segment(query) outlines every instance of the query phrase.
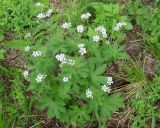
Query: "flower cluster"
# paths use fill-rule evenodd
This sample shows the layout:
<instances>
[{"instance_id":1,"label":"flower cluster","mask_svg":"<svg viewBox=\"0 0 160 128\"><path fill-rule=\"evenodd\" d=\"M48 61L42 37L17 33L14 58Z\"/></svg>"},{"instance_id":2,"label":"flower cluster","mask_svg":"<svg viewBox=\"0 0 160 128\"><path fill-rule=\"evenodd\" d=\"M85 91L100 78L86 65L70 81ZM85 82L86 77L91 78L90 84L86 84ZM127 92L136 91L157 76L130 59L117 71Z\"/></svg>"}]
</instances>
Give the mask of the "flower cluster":
<instances>
[{"instance_id":1,"label":"flower cluster","mask_svg":"<svg viewBox=\"0 0 160 128\"><path fill-rule=\"evenodd\" d=\"M107 79L107 84L109 85L102 85L101 88L102 91L110 93L111 89L110 85L114 84L113 83L113 81L112 77L108 76Z\"/></svg>"},{"instance_id":2,"label":"flower cluster","mask_svg":"<svg viewBox=\"0 0 160 128\"><path fill-rule=\"evenodd\" d=\"M63 82L65 82L65 83L69 81L70 78L71 80L71 76L64 76L63 78Z\"/></svg>"},{"instance_id":3,"label":"flower cluster","mask_svg":"<svg viewBox=\"0 0 160 128\"><path fill-rule=\"evenodd\" d=\"M82 33L84 29L83 25L77 25L77 31L78 33Z\"/></svg>"},{"instance_id":4,"label":"flower cluster","mask_svg":"<svg viewBox=\"0 0 160 128\"><path fill-rule=\"evenodd\" d=\"M56 59L60 62L61 62L62 65L67 63L67 61L65 60L67 60L65 56L65 54L61 53L56 55Z\"/></svg>"},{"instance_id":5,"label":"flower cluster","mask_svg":"<svg viewBox=\"0 0 160 128\"><path fill-rule=\"evenodd\" d=\"M96 28L95 31L96 32L101 32L103 38L107 38L107 33L105 28L103 27L105 26L100 26Z\"/></svg>"},{"instance_id":6,"label":"flower cluster","mask_svg":"<svg viewBox=\"0 0 160 128\"><path fill-rule=\"evenodd\" d=\"M57 60L61 63L60 66L63 66L65 64L71 65L71 66L75 65L75 60L69 59L67 59L65 54L61 53L59 54L58 54L55 56Z\"/></svg>"},{"instance_id":7,"label":"flower cluster","mask_svg":"<svg viewBox=\"0 0 160 128\"><path fill-rule=\"evenodd\" d=\"M119 31L122 27L126 25L126 23L124 22L118 22L114 28L115 31Z\"/></svg>"},{"instance_id":8,"label":"flower cluster","mask_svg":"<svg viewBox=\"0 0 160 128\"><path fill-rule=\"evenodd\" d=\"M42 19L49 17L50 17L53 12L52 8L51 10L50 8L47 12L39 13L37 16L37 18Z\"/></svg>"},{"instance_id":9,"label":"flower cluster","mask_svg":"<svg viewBox=\"0 0 160 128\"><path fill-rule=\"evenodd\" d=\"M24 49L25 52L28 52L30 50L30 46L26 46Z\"/></svg>"},{"instance_id":10,"label":"flower cluster","mask_svg":"<svg viewBox=\"0 0 160 128\"><path fill-rule=\"evenodd\" d=\"M111 89L110 86L104 85L102 85L101 88L102 91L110 93Z\"/></svg>"},{"instance_id":11,"label":"flower cluster","mask_svg":"<svg viewBox=\"0 0 160 128\"><path fill-rule=\"evenodd\" d=\"M24 78L27 80L28 79L28 75L29 73L26 69L23 73Z\"/></svg>"},{"instance_id":12,"label":"flower cluster","mask_svg":"<svg viewBox=\"0 0 160 128\"><path fill-rule=\"evenodd\" d=\"M88 90L87 88L86 93L87 98L91 98L92 100L93 97L92 92L89 88Z\"/></svg>"},{"instance_id":13,"label":"flower cluster","mask_svg":"<svg viewBox=\"0 0 160 128\"><path fill-rule=\"evenodd\" d=\"M69 29L71 27L71 23L70 22L66 22L62 24L61 27L61 28L65 29Z\"/></svg>"},{"instance_id":14,"label":"flower cluster","mask_svg":"<svg viewBox=\"0 0 160 128\"><path fill-rule=\"evenodd\" d=\"M107 40L106 42L105 40L105 44L109 45L110 43L111 42Z\"/></svg>"},{"instance_id":15,"label":"flower cluster","mask_svg":"<svg viewBox=\"0 0 160 128\"><path fill-rule=\"evenodd\" d=\"M75 60L69 59L67 60L67 64L72 66L75 65Z\"/></svg>"},{"instance_id":16,"label":"flower cluster","mask_svg":"<svg viewBox=\"0 0 160 128\"><path fill-rule=\"evenodd\" d=\"M112 77L108 76L107 79L107 83L108 85L112 85L113 84L113 80Z\"/></svg>"},{"instance_id":17,"label":"flower cluster","mask_svg":"<svg viewBox=\"0 0 160 128\"><path fill-rule=\"evenodd\" d=\"M31 33L27 33L24 38L26 39L30 37L31 37Z\"/></svg>"},{"instance_id":18,"label":"flower cluster","mask_svg":"<svg viewBox=\"0 0 160 128\"><path fill-rule=\"evenodd\" d=\"M53 12L52 8L51 10L50 8L46 13L46 17L50 17Z\"/></svg>"},{"instance_id":19,"label":"flower cluster","mask_svg":"<svg viewBox=\"0 0 160 128\"><path fill-rule=\"evenodd\" d=\"M94 42L98 42L100 39L101 38L97 35L95 35L94 37L93 35L93 40Z\"/></svg>"},{"instance_id":20,"label":"flower cluster","mask_svg":"<svg viewBox=\"0 0 160 128\"><path fill-rule=\"evenodd\" d=\"M45 13L39 13L37 16L37 18L42 19L46 18L46 17Z\"/></svg>"},{"instance_id":21,"label":"flower cluster","mask_svg":"<svg viewBox=\"0 0 160 128\"><path fill-rule=\"evenodd\" d=\"M35 6L40 7L44 6L43 5L41 2L37 2L35 5Z\"/></svg>"},{"instance_id":22,"label":"flower cluster","mask_svg":"<svg viewBox=\"0 0 160 128\"><path fill-rule=\"evenodd\" d=\"M81 15L81 19L89 19L87 18L91 17L91 15L88 11L87 13Z\"/></svg>"},{"instance_id":23,"label":"flower cluster","mask_svg":"<svg viewBox=\"0 0 160 128\"><path fill-rule=\"evenodd\" d=\"M42 55L42 52L38 50L37 51L33 51L32 56L37 57Z\"/></svg>"},{"instance_id":24,"label":"flower cluster","mask_svg":"<svg viewBox=\"0 0 160 128\"><path fill-rule=\"evenodd\" d=\"M37 83L43 82L41 81L45 79L46 75L38 74L36 78Z\"/></svg>"},{"instance_id":25,"label":"flower cluster","mask_svg":"<svg viewBox=\"0 0 160 128\"><path fill-rule=\"evenodd\" d=\"M80 44L78 45L79 49L79 53L82 55L86 54L86 50L85 46L84 48L85 44Z\"/></svg>"}]
</instances>

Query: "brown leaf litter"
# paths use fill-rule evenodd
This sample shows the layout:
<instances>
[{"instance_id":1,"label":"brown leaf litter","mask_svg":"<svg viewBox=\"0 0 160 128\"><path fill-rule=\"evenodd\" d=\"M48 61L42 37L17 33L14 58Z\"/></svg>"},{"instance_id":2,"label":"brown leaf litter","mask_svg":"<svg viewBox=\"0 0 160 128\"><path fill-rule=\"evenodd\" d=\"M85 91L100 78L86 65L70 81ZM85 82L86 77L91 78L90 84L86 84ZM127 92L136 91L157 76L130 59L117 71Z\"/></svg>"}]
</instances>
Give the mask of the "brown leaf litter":
<instances>
[{"instance_id":1,"label":"brown leaf litter","mask_svg":"<svg viewBox=\"0 0 160 128\"><path fill-rule=\"evenodd\" d=\"M126 51L130 56L133 60L139 61L142 65L144 69L144 72L146 76L149 80L153 80L154 76L155 76L155 72L156 60L151 53L150 53L144 49L143 39L139 36L138 35L137 33L139 33L141 29L140 28L139 26L135 25L133 31L129 31L127 34L126 45Z\"/></svg>"},{"instance_id":2,"label":"brown leaf litter","mask_svg":"<svg viewBox=\"0 0 160 128\"><path fill-rule=\"evenodd\" d=\"M27 69L27 67L24 61L21 57L20 51L15 49L12 49L8 51L5 55L5 60L1 61L0 64L6 67L17 67L18 68Z\"/></svg>"}]
</instances>

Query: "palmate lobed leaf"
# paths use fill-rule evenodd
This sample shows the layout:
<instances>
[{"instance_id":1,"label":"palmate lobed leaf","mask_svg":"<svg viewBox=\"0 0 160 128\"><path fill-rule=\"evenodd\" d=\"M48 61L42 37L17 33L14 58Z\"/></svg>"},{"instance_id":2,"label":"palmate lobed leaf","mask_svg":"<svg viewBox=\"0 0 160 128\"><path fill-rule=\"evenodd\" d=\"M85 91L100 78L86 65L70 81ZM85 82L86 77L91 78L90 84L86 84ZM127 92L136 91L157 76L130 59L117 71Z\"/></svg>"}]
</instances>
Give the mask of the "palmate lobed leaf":
<instances>
[{"instance_id":1,"label":"palmate lobed leaf","mask_svg":"<svg viewBox=\"0 0 160 128\"><path fill-rule=\"evenodd\" d=\"M85 122L90 120L90 118L89 113L91 113L87 110L87 106L80 107L76 106L72 106L71 111L71 119L70 117L71 123L72 125L77 126L79 123L84 124Z\"/></svg>"},{"instance_id":2,"label":"palmate lobed leaf","mask_svg":"<svg viewBox=\"0 0 160 128\"><path fill-rule=\"evenodd\" d=\"M101 93L101 95L99 98L98 93L99 93L97 90L95 97L97 97L93 100L92 100L87 104L89 104L88 107L89 105L88 109L91 111L95 111L94 112L99 115L96 116L100 116L99 117L101 121L101 122L105 121L110 117L112 113L117 111L120 108L124 107L124 103L123 98L120 93L108 95L107 93Z\"/></svg>"},{"instance_id":3,"label":"palmate lobed leaf","mask_svg":"<svg viewBox=\"0 0 160 128\"><path fill-rule=\"evenodd\" d=\"M57 117L59 119L60 118L62 113L65 113L65 109L66 110L64 106L65 105L63 101L59 99L58 101L58 99L54 99L54 100L47 97L44 98L39 100L39 101L41 104L40 109L42 110L46 108L48 108L47 114L48 118Z\"/></svg>"},{"instance_id":4,"label":"palmate lobed leaf","mask_svg":"<svg viewBox=\"0 0 160 128\"><path fill-rule=\"evenodd\" d=\"M63 99L70 99L71 98L69 94L71 93L70 89L71 89L70 85L63 85L59 87L58 92L59 97Z\"/></svg>"},{"instance_id":5,"label":"palmate lobed leaf","mask_svg":"<svg viewBox=\"0 0 160 128\"><path fill-rule=\"evenodd\" d=\"M94 75L98 75L103 74L106 70L106 64L104 64L99 66L95 69L94 74Z\"/></svg>"},{"instance_id":6,"label":"palmate lobed leaf","mask_svg":"<svg viewBox=\"0 0 160 128\"><path fill-rule=\"evenodd\" d=\"M116 93L118 94L114 94L112 95L107 97L103 103L104 103L101 107L101 113L100 111L101 116L105 119L111 116L112 113L116 111L120 108L124 106L124 102L123 99L120 94Z\"/></svg>"},{"instance_id":7,"label":"palmate lobed leaf","mask_svg":"<svg viewBox=\"0 0 160 128\"><path fill-rule=\"evenodd\" d=\"M128 58L128 54L125 52L124 51L124 46L118 46L118 44L112 44L114 45L110 45L107 50L103 51L103 54L104 58L108 59L106 60L114 61L120 59L127 59Z\"/></svg>"},{"instance_id":8,"label":"palmate lobed leaf","mask_svg":"<svg viewBox=\"0 0 160 128\"><path fill-rule=\"evenodd\" d=\"M94 85L98 85L96 86L103 84L105 84L107 81L106 77L102 74L106 71L106 65L104 64L97 67L96 68L94 71L94 64L91 66L93 67L90 75L91 76L92 84Z\"/></svg>"},{"instance_id":9,"label":"palmate lobed leaf","mask_svg":"<svg viewBox=\"0 0 160 128\"><path fill-rule=\"evenodd\" d=\"M96 76L93 75L91 78L92 80L92 84L98 86L102 84L106 84L107 80L105 76L100 75Z\"/></svg>"}]
</instances>

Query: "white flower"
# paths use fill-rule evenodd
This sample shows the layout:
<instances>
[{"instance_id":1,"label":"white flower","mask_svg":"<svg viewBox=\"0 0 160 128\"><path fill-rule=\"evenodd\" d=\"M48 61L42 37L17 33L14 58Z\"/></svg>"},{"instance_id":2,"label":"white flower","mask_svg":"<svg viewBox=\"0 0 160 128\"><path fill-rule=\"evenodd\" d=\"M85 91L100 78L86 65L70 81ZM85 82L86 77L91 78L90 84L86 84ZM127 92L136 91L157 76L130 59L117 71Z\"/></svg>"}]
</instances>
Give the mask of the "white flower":
<instances>
[{"instance_id":1,"label":"white flower","mask_svg":"<svg viewBox=\"0 0 160 128\"><path fill-rule=\"evenodd\" d=\"M38 17L36 18L43 19L47 17L50 17L53 12L53 11L54 10L50 9L45 13L40 13L36 16Z\"/></svg>"},{"instance_id":2,"label":"white flower","mask_svg":"<svg viewBox=\"0 0 160 128\"><path fill-rule=\"evenodd\" d=\"M67 76L63 77L63 82L66 82L64 83L68 82L69 78L70 77L65 77Z\"/></svg>"},{"instance_id":3,"label":"white flower","mask_svg":"<svg viewBox=\"0 0 160 128\"><path fill-rule=\"evenodd\" d=\"M71 23L66 22L62 24L61 27L61 28L65 29L69 29L71 27Z\"/></svg>"},{"instance_id":4,"label":"white flower","mask_svg":"<svg viewBox=\"0 0 160 128\"><path fill-rule=\"evenodd\" d=\"M81 19L88 19L90 16L91 18L91 14L87 12L87 13L81 15Z\"/></svg>"},{"instance_id":5,"label":"white flower","mask_svg":"<svg viewBox=\"0 0 160 128\"><path fill-rule=\"evenodd\" d=\"M52 15L50 13L46 13L45 15L46 17L50 17Z\"/></svg>"},{"instance_id":6,"label":"white flower","mask_svg":"<svg viewBox=\"0 0 160 128\"><path fill-rule=\"evenodd\" d=\"M96 32L100 31L102 35L103 38L106 38L107 37L107 33L105 28L103 27L105 26L100 26L96 28L95 31Z\"/></svg>"},{"instance_id":7,"label":"white flower","mask_svg":"<svg viewBox=\"0 0 160 128\"><path fill-rule=\"evenodd\" d=\"M86 96L89 98L93 98L92 93L93 92L89 89L87 89L86 92Z\"/></svg>"},{"instance_id":8,"label":"white flower","mask_svg":"<svg viewBox=\"0 0 160 128\"><path fill-rule=\"evenodd\" d=\"M109 85L113 84L113 81L112 77L108 76L107 79L107 84Z\"/></svg>"},{"instance_id":9,"label":"white flower","mask_svg":"<svg viewBox=\"0 0 160 128\"><path fill-rule=\"evenodd\" d=\"M108 45L111 43L108 41L104 42Z\"/></svg>"},{"instance_id":10,"label":"white flower","mask_svg":"<svg viewBox=\"0 0 160 128\"><path fill-rule=\"evenodd\" d=\"M102 33L102 36L103 38L107 38L108 35L106 33Z\"/></svg>"},{"instance_id":11,"label":"white flower","mask_svg":"<svg viewBox=\"0 0 160 128\"><path fill-rule=\"evenodd\" d=\"M75 60L70 59L66 59L66 55L62 53L58 54L55 56L58 61L61 62L60 66L63 66L65 64L71 65L71 66L75 65Z\"/></svg>"},{"instance_id":12,"label":"white flower","mask_svg":"<svg viewBox=\"0 0 160 128\"><path fill-rule=\"evenodd\" d=\"M96 36L93 36L93 41L98 42L100 38L98 35L94 35Z\"/></svg>"},{"instance_id":13,"label":"white flower","mask_svg":"<svg viewBox=\"0 0 160 128\"><path fill-rule=\"evenodd\" d=\"M37 83L43 82L41 81L45 79L46 75L38 74L36 78Z\"/></svg>"},{"instance_id":14,"label":"white flower","mask_svg":"<svg viewBox=\"0 0 160 128\"><path fill-rule=\"evenodd\" d=\"M30 50L30 46L26 46L24 49L25 52L28 52Z\"/></svg>"},{"instance_id":15,"label":"white flower","mask_svg":"<svg viewBox=\"0 0 160 128\"><path fill-rule=\"evenodd\" d=\"M46 14L44 13L39 13L37 16L37 18L41 19L46 18Z\"/></svg>"},{"instance_id":16,"label":"white flower","mask_svg":"<svg viewBox=\"0 0 160 128\"><path fill-rule=\"evenodd\" d=\"M106 32L106 28L105 30L104 26L100 26L96 28L95 31L97 32L98 31L102 32Z\"/></svg>"},{"instance_id":17,"label":"white flower","mask_svg":"<svg viewBox=\"0 0 160 128\"><path fill-rule=\"evenodd\" d=\"M54 10L50 9L46 12L49 13L50 13L50 14L54 12L52 11Z\"/></svg>"},{"instance_id":18,"label":"white flower","mask_svg":"<svg viewBox=\"0 0 160 128\"><path fill-rule=\"evenodd\" d=\"M111 90L110 86L102 85L101 88L102 91L110 93Z\"/></svg>"},{"instance_id":19,"label":"white flower","mask_svg":"<svg viewBox=\"0 0 160 128\"><path fill-rule=\"evenodd\" d=\"M84 29L83 25L78 25L77 27L77 31L78 33L82 33Z\"/></svg>"},{"instance_id":20,"label":"white flower","mask_svg":"<svg viewBox=\"0 0 160 128\"><path fill-rule=\"evenodd\" d=\"M82 55L86 54L86 48L80 48L79 51L80 54Z\"/></svg>"},{"instance_id":21,"label":"white flower","mask_svg":"<svg viewBox=\"0 0 160 128\"><path fill-rule=\"evenodd\" d=\"M80 44L78 45L79 49L79 53L82 55L86 54L86 50L85 46L84 48L85 44Z\"/></svg>"},{"instance_id":22,"label":"white flower","mask_svg":"<svg viewBox=\"0 0 160 128\"><path fill-rule=\"evenodd\" d=\"M46 14L46 17L50 17L53 12L53 10L51 9L49 9Z\"/></svg>"},{"instance_id":23,"label":"white flower","mask_svg":"<svg viewBox=\"0 0 160 128\"><path fill-rule=\"evenodd\" d=\"M24 78L27 80L28 79L28 75L29 73L26 69L23 73Z\"/></svg>"},{"instance_id":24,"label":"white flower","mask_svg":"<svg viewBox=\"0 0 160 128\"><path fill-rule=\"evenodd\" d=\"M115 31L119 31L122 27L126 25L126 22L118 22L114 28Z\"/></svg>"},{"instance_id":25,"label":"white flower","mask_svg":"<svg viewBox=\"0 0 160 128\"><path fill-rule=\"evenodd\" d=\"M37 51L33 51L32 56L37 57L42 55L42 52L38 50Z\"/></svg>"},{"instance_id":26,"label":"white flower","mask_svg":"<svg viewBox=\"0 0 160 128\"><path fill-rule=\"evenodd\" d=\"M40 2L37 2L35 5L38 7L42 7L44 5Z\"/></svg>"},{"instance_id":27,"label":"white flower","mask_svg":"<svg viewBox=\"0 0 160 128\"><path fill-rule=\"evenodd\" d=\"M72 66L75 65L75 60L69 59L67 60L67 64Z\"/></svg>"},{"instance_id":28,"label":"white flower","mask_svg":"<svg viewBox=\"0 0 160 128\"><path fill-rule=\"evenodd\" d=\"M56 57L57 60L62 63L65 64L67 60L66 59L65 54L61 53L59 54L57 54Z\"/></svg>"},{"instance_id":29,"label":"white flower","mask_svg":"<svg viewBox=\"0 0 160 128\"><path fill-rule=\"evenodd\" d=\"M27 33L25 36L25 39L29 37L31 37L31 33Z\"/></svg>"},{"instance_id":30,"label":"white flower","mask_svg":"<svg viewBox=\"0 0 160 128\"><path fill-rule=\"evenodd\" d=\"M82 48L86 45L84 44L79 44L78 47L80 48Z\"/></svg>"},{"instance_id":31,"label":"white flower","mask_svg":"<svg viewBox=\"0 0 160 128\"><path fill-rule=\"evenodd\" d=\"M61 62L62 61L65 59L65 54L61 53L56 55L56 59Z\"/></svg>"}]
</instances>

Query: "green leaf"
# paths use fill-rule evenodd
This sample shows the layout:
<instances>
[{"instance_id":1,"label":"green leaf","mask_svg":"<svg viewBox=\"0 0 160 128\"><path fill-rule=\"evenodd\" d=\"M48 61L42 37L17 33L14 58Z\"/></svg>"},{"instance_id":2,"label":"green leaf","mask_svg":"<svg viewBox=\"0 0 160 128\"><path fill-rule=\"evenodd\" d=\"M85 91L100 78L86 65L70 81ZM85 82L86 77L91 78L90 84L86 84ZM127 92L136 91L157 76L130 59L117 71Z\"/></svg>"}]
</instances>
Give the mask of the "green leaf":
<instances>
[{"instance_id":1,"label":"green leaf","mask_svg":"<svg viewBox=\"0 0 160 128\"><path fill-rule=\"evenodd\" d=\"M3 108L2 103L0 99L0 128L3 128L3 117L2 112L3 114L2 110L2 106Z\"/></svg>"},{"instance_id":2,"label":"green leaf","mask_svg":"<svg viewBox=\"0 0 160 128\"><path fill-rule=\"evenodd\" d=\"M42 30L50 29L48 28L50 27L48 23L44 22L43 24L38 25L34 31L34 34L36 34Z\"/></svg>"},{"instance_id":3,"label":"green leaf","mask_svg":"<svg viewBox=\"0 0 160 128\"><path fill-rule=\"evenodd\" d=\"M132 30L133 28L132 24L128 22L127 21L127 25L123 27L127 30Z\"/></svg>"},{"instance_id":4,"label":"green leaf","mask_svg":"<svg viewBox=\"0 0 160 128\"><path fill-rule=\"evenodd\" d=\"M121 107L123 107L124 103L123 104L123 99L120 94L113 94L113 95L105 97L104 95L104 99L102 100L104 100L102 105L101 106L100 110L101 112L101 116L105 118L106 120L108 116L109 117L112 113L116 111Z\"/></svg>"},{"instance_id":5,"label":"green leaf","mask_svg":"<svg viewBox=\"0 0 160 128\"><path fill-rule=\"evenodd\" d=\"M104 4L101 2L93 2L89 4L91 7L97 10L101 9Z\"/></svg>"},{"instance_id":6,"label":"green leaf","mask_svg":"<svg viewBox=\"0 0 160 128\"><path fill-rule=\"evenodd\" d=\"M113 11L112 5L110 4L111 5L106 5L105 3L104 7L105 11L109 12L110 13L114 12Z\"/></svg>"},{"instance_id":7,"label":"green leaf","mask_svg":"<svg viewBox=\"0 0 160 128\"><path fill-rule=\"evenodd\" d=\"M99 76L101 75L98 76L92 75L91 79L92 79L93 84L98 86L99 85L108 83L107 82L107 80L105 76Z\"/></svg>"},{"instance_id":8,"label":"green leaf","mask_svg":"<svg viewBox=\"0 0 160 128\"><path fill-rule=\"evenodd\" d=\"M11 41L10 41L6 44L11 48L15 48L20 50L25 49L23 48L31 43L29 43L23 40L13 40Z\"/></svg>"},{"instance_id":9,"label":"green leaf","mask_svg":"<svg viewBox=\"0 0 160 128\"><path fill-rule=\"evenodd\" d=\"M65 99L70 99L70 94L69 96L70 88L72 88L68 85L61 85L61 87L59 87L58 94L60 98Z\"/></svg>"},{"instance_id":10,"label":"green leaf","mask_svg":"<svg viewBox=\"0 0 160 128\"><path fill-rule=\"evenodd\" d=\"M110 45L107 50L103 51L103 54L104 58L108 59L106 60L114 61L120 59L127 59L128 57L127 53L125 52L124 51L124 46L118 46L118 44L112 44L114 45Z\"/></svg>"},{"instance_id":11,"label":"green leaf","mask_svg":"<svg viewBox=\"0 0 160 128\"><path fill-rule=\"evenodd\" d=\"M2 54L6 52L6 50L4 49L0 49L0 54Z\"/></svg>"},{"instance_id":12,"label":"green leaf","mask_svg":"<svg viewBox=\"0 0 160 128\"><path fill-rule=\"evenodd\" d=\"M48 6L49 4L49 0L39 0L39 2L41 2L46 5Z\"/></svg>"},{"instance_id":13,"label":"green leaf","mask_svg":"<svg viewBox=\"0 0 160 128\"><path fill-rule=\"evenodd\" d=\"M4 37L3 34L0 33L0 41L3 41Z\"/></svg>"},{"instance_id":14,"label":"green leaf","mask_svg":"<svg viewBox=\"0 0 160 128\"><path fill-rule=\"evenodd\" d=\"M153 111L152 112L152 128L155 128L155 115Z\"/></svg>"},{"instance_id":15,"label":"green leaf","mask_svg":"<svg viewBox=\"0 0 160 128\"><path fill-rule=\"evenodd\" d=\"M95 34L93 29L89 27L87 33L87 35L91 37Z\"/></svg>"},{"instance_id":16,"label":"green leaf","mask_svg":"<svg viewBox=\"0 0 160 128\"><path fill-rule=\"evenodd\" d=\"M119 4L117 4L113 6L114 8L113 9L113 13L114 15L119 14L120 10L120 8Z\"/></svg>"},{"instance_id":17,"label":"green leaf","mask_svg":"<svg viewBox=\"0 0 160 128\"><path fill-rule=\"evenodd\" d=\"M96 68L94 72L93 70L91 73L91 79L93 84L98 85L104 84L108 81L107 80L105 76L103 76L103 74L106 70L106 65L104 64L105 65L101 65ZM93 68L92 67L92 69L93 69Z\"/></svg>"},{"instance_id":18,"label":"green leaf","mask_svg":"<svg viewBox=\"0 0 160 128\"><path fill-rule=\"evenodd\" d=\"M4 59L4 53L7 51L5 49L1 49L0 52L0 60Z\"/></svg>"},{"instance_id":19,"label":"green leaf","mask_svg":"<svg viewBox=\"0 0 160 128\"><path fill-rule=\"evenodd\" d=\"M41 99L39 100L41 104L40 109L42 110L46 108L48 108L48 110L47 114L48 118L56 117L56 118L60 119L60 116L64 114L62 113L65 113L65 109L64 105L65 105L63 101L61 100L54 100L48 97L47 97L43 99Z\"/></svg>"},{"instance_id":20,"label":"green leaf","mask_svg":"<svg viewBox=\"0 0 160 128\"><path fill-rule=\"evenodd\" d=\"M97 67L94 73L94 75L99 75L105 72L106 70L106 65L104 64L100 66L98 66L98 69Z\"/></svg>"},{"instance_id":21,"label":"green leaf","mask_svg":"<svg viewBox=\"0 0 160 128\"><path fill-rule=\"evenodd\" d=\"M80 125L85 123L85 122L90 120L90 116L89 115L90 111L85 107L87 106L80 107L76 106L72 106L71 109L70 114L71 112L71 121L72 125L76 125L74 126L79 125L80 127Z\"/></svg>"},{"instance_id":22,"label":"green leaf","mask_svg":"<svg viewBox=\"0 0 160 128\"><path fill-rule=\"evenodd\" d=\"M0 60L3 60L4 59L4 55L2 54L0 54Z\"/></svg>"}]
</instances>

